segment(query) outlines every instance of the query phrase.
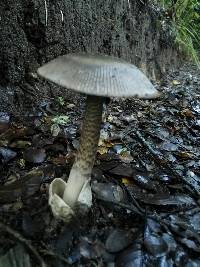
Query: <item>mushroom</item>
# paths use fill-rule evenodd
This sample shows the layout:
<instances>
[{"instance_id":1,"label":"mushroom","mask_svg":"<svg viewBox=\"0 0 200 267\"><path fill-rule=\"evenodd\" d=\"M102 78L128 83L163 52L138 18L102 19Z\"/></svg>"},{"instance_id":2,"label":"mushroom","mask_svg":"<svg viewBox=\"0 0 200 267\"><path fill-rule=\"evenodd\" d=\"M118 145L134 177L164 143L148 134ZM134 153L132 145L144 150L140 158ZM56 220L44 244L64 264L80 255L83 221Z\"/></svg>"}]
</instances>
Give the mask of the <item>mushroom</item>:
<instances>
[{"instance_id":1,"label":"mushroom","mask_svg":"<svg viewBox=\"0 0 200 267\"><path fill-rule=\"evenodd\" d=\"M77 203L83 203L87 206L91 206L92 198L90 186L89 182L95 159L99 138L102 119L102 114L103 104L105 97L136 97L150 99L158 96L158 92L147 78L137 67L118 58L102 55L74 54L69 54L56 58L38 69L38 74L42 77L59 85L87 95L85 114L81 133L80 146L78 151L67 182L55 179L50 186L50 191L49 202L53 212L56 217L65 217L66 222L70 216L74 214L74 208ZM55 208L58 198L63 200L61 206ZM54 197L56 195L56 202ZM64 207L65 212L62 211Z\"/></svg>"}]
</instances>

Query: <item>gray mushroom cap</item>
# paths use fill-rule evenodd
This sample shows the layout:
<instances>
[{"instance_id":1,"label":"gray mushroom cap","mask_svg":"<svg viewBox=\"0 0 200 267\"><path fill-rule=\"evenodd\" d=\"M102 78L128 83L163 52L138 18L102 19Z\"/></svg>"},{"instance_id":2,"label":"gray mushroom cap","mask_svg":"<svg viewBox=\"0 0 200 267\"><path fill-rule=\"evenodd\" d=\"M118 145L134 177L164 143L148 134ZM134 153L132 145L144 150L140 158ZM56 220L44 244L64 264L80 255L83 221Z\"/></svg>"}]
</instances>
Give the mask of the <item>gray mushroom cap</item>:
<instances>
[{"instance_id":1,"label":"gray mushroom cap","mask_svg":"<svg viewBox=\"0 0 200 267\"><path fill-rule=\"evenodd\" d=\"M80 54L70 54L61 56L51 61L38 69L38 75L66 88L82 93L92 95L108 97L129 97L150 98L154 98L158 96L158 92L149 80L137 67L118 58L114 58L109 56Z\"/></svg>"}]
</instances>

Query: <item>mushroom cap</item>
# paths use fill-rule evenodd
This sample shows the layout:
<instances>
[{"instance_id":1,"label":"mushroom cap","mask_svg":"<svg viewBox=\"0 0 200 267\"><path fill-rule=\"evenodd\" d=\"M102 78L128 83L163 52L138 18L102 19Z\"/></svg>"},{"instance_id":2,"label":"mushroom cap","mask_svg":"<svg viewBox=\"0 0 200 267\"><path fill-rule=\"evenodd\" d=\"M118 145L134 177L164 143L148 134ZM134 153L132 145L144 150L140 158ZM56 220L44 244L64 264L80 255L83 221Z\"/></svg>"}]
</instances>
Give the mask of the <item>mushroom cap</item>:
<instances>
[{"instance_id":1,"label":"mushroom cap","mask_svg":"<svg viewBox=\"0 0 200 267\"><path fill-rule=\"evenodd\" d=\"M158 92L149 80L137 67L118 58L114 58L109 56L101 55L75 54L69 54L60 56L46 64L38 69L38 74L42 77L59 85L69 89L86 94L107 97L129 97L150 98L154 98L158 96Z\"/></svg>"}]
</instances>

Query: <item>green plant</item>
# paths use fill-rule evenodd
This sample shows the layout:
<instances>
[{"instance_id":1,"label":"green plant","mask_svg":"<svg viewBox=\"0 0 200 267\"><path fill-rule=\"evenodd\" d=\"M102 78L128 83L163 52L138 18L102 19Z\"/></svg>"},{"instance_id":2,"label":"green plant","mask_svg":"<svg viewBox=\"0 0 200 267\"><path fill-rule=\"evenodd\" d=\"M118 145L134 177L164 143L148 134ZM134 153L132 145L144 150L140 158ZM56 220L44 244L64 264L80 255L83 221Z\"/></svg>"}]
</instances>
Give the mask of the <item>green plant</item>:
<instances>
[{"instance_id":1,"label":"green plant","mask_svg":"<svg viewBox=\"0 0 200 267\"><path fill-rule=\"evenodd\" d=\"M200 62L198 52L200 48L200 4L199 0L160 0L160 3L166 11L166 15L170 16L173 26L174 31L175 29L176 40L182 50L195 61L199 68L200 66Z\"/></svg>"},{"instance_id":2,"label":"green plant","mask_svg":"<svg viewBox=\"0 0 200 267\"><path fill-rule=\"evenodd\" d=\"M56 99L59 105L64 106L65 105L65 101L63 97L62 96L58 96L57 99Z\"/></svg>"}]
</instances>

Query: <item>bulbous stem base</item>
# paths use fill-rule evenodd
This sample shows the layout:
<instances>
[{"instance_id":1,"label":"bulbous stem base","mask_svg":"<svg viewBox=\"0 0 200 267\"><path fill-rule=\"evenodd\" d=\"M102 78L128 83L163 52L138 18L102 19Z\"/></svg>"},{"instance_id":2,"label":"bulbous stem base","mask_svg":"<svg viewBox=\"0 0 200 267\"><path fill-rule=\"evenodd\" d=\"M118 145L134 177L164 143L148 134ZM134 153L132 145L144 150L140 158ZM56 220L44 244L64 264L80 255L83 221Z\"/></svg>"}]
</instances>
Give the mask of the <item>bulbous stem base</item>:
<instances>
[{"instance_id":1,"label":"bulbous stem base","mask_svg":"<svg viewBox=\"0 0 200 267\"><path fill-rule=\"evenodd\" d=\"M102 119L103 101L103 97L92 96L88 96L87 99L84 119L81 133L80 146L69 176L63 198L66 203L72 208L73 208L77 200L81 190L86 180L90 179L92 170L94 163L100 134L100 130Z\"/></svg>"}]
</instances>

